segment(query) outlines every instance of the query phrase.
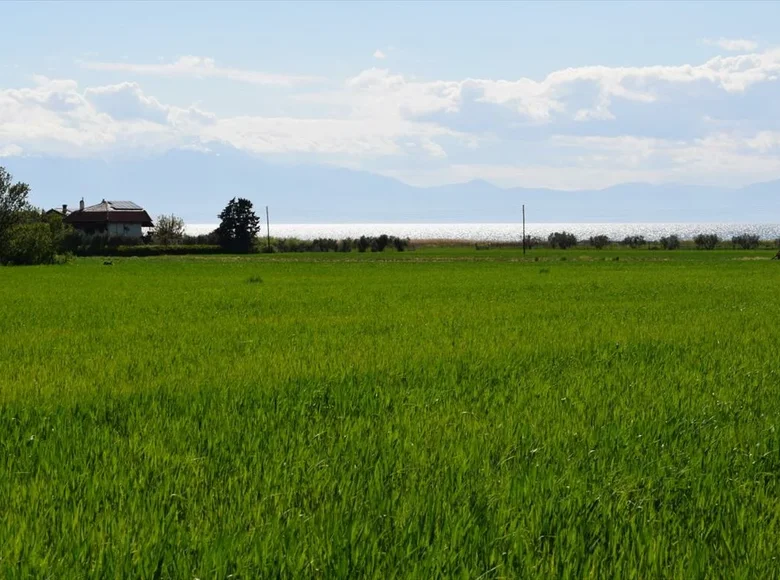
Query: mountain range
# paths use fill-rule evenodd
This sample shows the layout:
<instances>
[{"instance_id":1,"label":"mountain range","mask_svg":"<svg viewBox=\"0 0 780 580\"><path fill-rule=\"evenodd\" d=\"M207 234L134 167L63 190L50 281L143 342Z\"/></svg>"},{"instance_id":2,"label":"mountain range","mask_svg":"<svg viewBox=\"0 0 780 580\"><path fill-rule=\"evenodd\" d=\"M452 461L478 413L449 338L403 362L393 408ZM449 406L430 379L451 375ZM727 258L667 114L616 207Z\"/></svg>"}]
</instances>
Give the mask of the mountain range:
<instances>
[{"instance_id":1,"label":"mountain range","mask_svg":"<svg viewBox=\"0 0 780 580\"><path fill-rule=\"evenodd\" d=\"M216 152L173 150L158 156L113 159L89 159L24 156L0 160L14 178L29 183L32 189L31 202L42 208L59 207L66 202L72 209L83 196L87 204L108 200L130 200L144 206L153 216L174 213L189 223L216 223L218 214L232 196L252 199L258 215L269 205L275 223L520 222L522 204L526 205L528 222L739 222L780 223L780 181L758 183L737 189L671 184L625 183L604 189L571 191L531 188L502 188L482 180L427 188L411 186L395 179L367 172L322 165L277 165L234 149L224 148Z\"/></svg>"}]
</instances>

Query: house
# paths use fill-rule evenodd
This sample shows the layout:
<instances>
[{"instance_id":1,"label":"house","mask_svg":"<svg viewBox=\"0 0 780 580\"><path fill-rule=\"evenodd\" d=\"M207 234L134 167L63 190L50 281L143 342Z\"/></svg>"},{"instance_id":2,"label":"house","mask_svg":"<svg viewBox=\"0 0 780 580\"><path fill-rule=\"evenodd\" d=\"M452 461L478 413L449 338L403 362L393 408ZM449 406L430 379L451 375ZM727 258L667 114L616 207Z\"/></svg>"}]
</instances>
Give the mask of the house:
<instances>
[{"instance_id":1,"label":"house","mask_svg":"<svg viewBox=\"0 0 780 580\"><path fill-rule=\"evenodd\" d=\"M65 223L87 234L107 234L111 236L130 237L140 237L144 234L142 228L152 228L154 225L148 213L135 203L127 201L109 201L103 200L98 204L86 207L82 198L78 210L68 211L67 206L63 205L62 210L49 210L63 214Z\"/></svg>"},{"instance_id":2,"label":"house","mask_svg":"<svg viewBox=\"0 0 780 580\"><path fill-rule=\"evenodd\" d=\"M55 214L60 216L64 218L64 217L68 216L71 212L68 208L67 204L63 204L61 208L54 208L50 209L45 212L47 216Z\"/></svg>"}]
</instances>

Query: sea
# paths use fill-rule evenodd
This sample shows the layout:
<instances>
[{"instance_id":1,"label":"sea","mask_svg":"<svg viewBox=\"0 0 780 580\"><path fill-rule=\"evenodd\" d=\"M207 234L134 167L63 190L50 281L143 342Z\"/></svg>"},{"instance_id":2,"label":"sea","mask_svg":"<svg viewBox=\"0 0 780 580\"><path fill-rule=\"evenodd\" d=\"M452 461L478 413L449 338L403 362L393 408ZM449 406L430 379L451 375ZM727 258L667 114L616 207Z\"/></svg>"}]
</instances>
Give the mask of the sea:
<instances>
[{"instance_id":1,"label":"sea","mask_svg":"<svg viewBox=\"0 0 780 580\"><path fill-rule=\"evenodd\" d=\"M344 223L340 224L270 224L271 237L292 237L309 240L319 238L343 239L385 234L416 240L456 240L482 242L509 242L522 240L522 223ZM649 242L674 234L683 239L691 239L698 234L718 234L723 240L745 233L758 235L762 240L772 240L780 238L780 224L732 223L526 223L526 235L546 238L550 233L564 231L575 234L579 240L598 235L606 235L613 240L621 240L628 236L644 236ZM216 228L218 224L189 224L186 229L188 234L195 235L209 233ZM267 234L264 227L261 235Z\"/></svg>"}]
</instances>

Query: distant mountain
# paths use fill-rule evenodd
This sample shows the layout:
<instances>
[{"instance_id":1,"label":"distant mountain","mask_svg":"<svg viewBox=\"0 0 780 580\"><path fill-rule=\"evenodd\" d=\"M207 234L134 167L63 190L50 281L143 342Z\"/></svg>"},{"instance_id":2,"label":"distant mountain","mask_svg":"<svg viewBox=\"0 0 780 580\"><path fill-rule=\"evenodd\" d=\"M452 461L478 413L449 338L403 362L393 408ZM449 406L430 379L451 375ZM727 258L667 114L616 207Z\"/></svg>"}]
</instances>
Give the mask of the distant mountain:
<instances>
[{"instance_id":1,"label":"distant mountain","mask_svg":"<svg viewBox=\"0 0 780 580\"><path fill-rule=\"evenodd\" d=\"M32 202L41 207L59 207L63 202L74 206L82 196L90 204L104 199L136 201L154 216L173 212L189 223L212 223L229 198L239 196L251 199L259 210L269 204L275 223L422 222L519 222L522 204L526 205L529 222L780 222L780 181L755 184L739 189L667 184L630 183L599 190L561 191L547 189L501 188L482 180L428 188L411 187L399 181L371 173L318 165L285 166L269 163L231 148L212 152L177 150L155 157L124 158L112 160L35 157L6 158L0 161L15 177L32 185Z\"/></svg>"}]
</instances>

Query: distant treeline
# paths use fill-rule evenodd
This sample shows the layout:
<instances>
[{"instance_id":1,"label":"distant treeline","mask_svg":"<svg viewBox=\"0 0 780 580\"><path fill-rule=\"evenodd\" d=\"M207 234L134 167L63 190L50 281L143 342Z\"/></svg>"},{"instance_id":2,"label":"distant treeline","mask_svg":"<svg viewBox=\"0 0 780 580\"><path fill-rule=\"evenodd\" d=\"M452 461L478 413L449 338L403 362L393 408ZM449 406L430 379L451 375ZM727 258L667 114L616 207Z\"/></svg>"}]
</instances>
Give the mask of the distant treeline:
<instances>
[{"instance_id":1,"label":"distant treeline","mask_svg":"<svg viewBox=\"0 0 780 580\"><path fill-rule=\"evenodd\" d=\"M621 246L634 249L643 248L654 250L675 250L683 248L694 248L704 250L725 249L729 248L746 250L757 249L761 247L771 248L780 246L780 239L774 240L761 240L758 235L746 233L734 236L729 240L724 240L714 233L702 233L695 236L690 240L684 240L674 234L655 240L647 240L644 236L638 235L628 236L620 240L614 240L605 235L596 235L579 241L573 234L564 231L551 233L546 240L548 247L554 248L565 249L579 245L596 249L603 249L609 247Z\"/></svg>"},{"instance_id":2,"label":"distant treeline","mask_svg":"<svg viewBox=\"0 0 780 580\"><path fill-rule=\"evenodd\" d=\"M596 235L580 239L573 233L563 231L551 233L547 238L533 236L526 236L524 245L522 239L515 241L481 242L474 243L462 240L419 240L414 243L419 247L473 246L478 250L497 248L520 248L524 246L529 250L542 248L551 249L563 249L578 248L591 249L622 248L660 250L695 249L707 250L722 249L740 249L744 250L763 249L771 249L780 247L780 238L773 240L761 240L758 235L746 233L734 236L729 239L722 239L716 234L699 234L690 239L682 239L676 235L666 236L656 240L649 240L640 235L628 236L621 239L612 239L606 235Z\"/></svg>"}]
</instances>

